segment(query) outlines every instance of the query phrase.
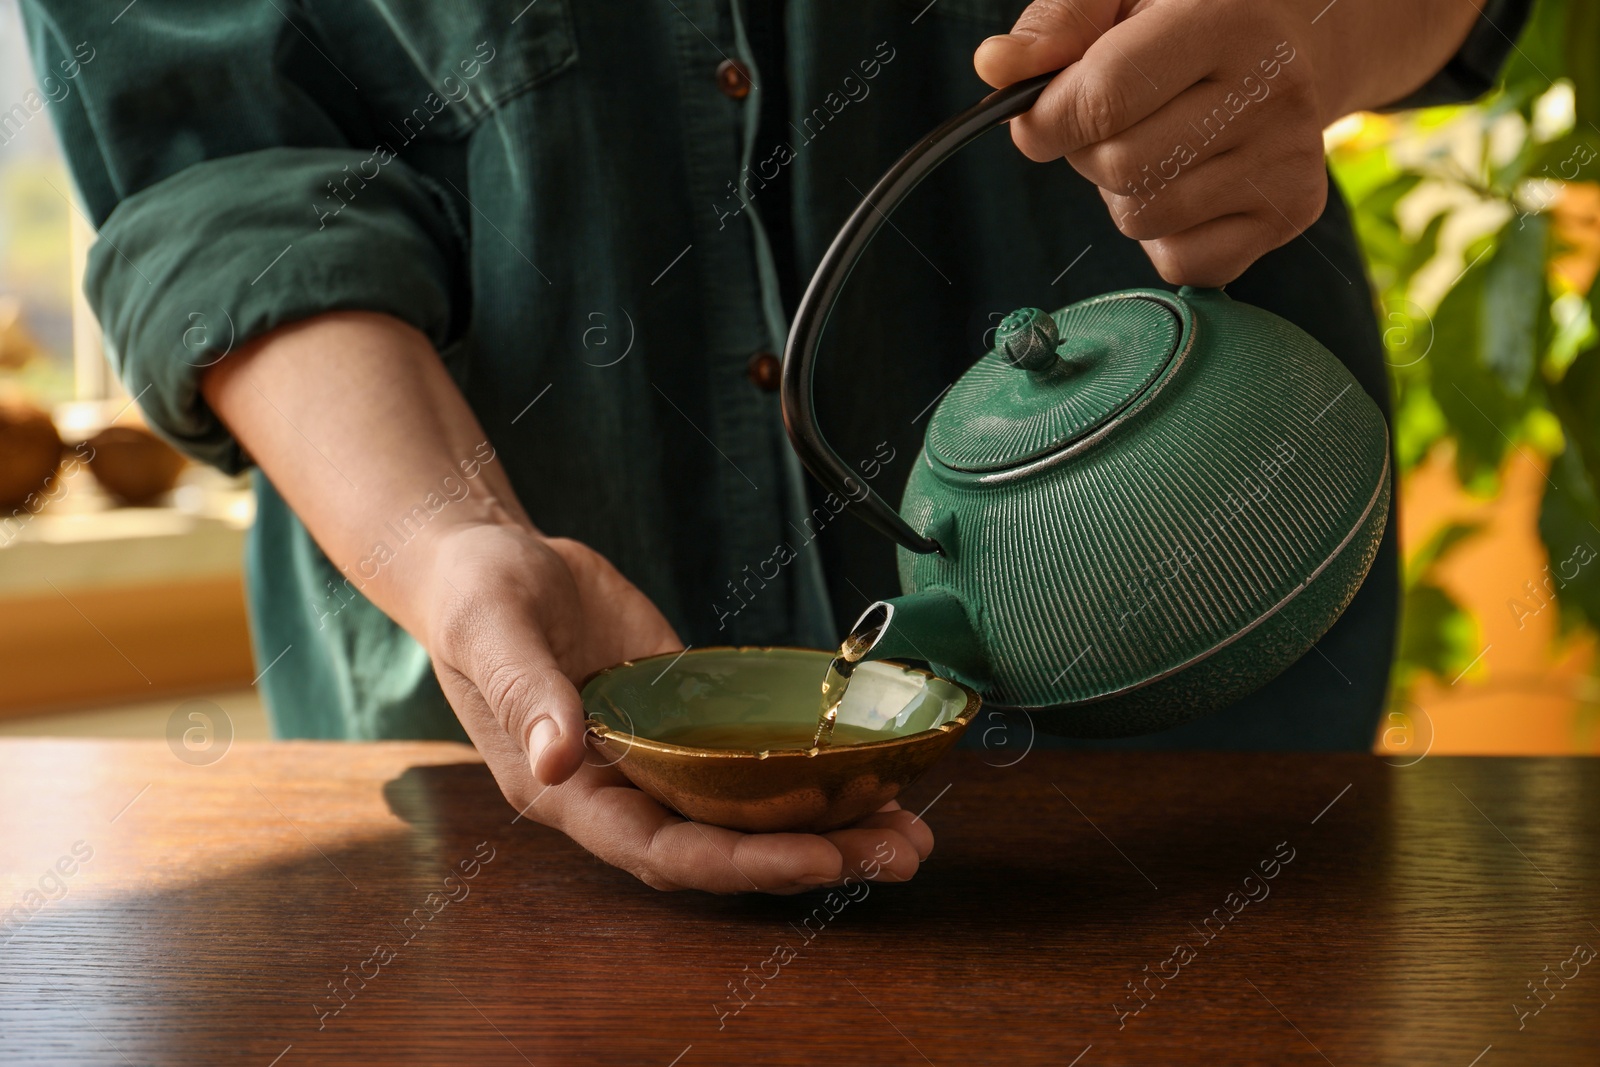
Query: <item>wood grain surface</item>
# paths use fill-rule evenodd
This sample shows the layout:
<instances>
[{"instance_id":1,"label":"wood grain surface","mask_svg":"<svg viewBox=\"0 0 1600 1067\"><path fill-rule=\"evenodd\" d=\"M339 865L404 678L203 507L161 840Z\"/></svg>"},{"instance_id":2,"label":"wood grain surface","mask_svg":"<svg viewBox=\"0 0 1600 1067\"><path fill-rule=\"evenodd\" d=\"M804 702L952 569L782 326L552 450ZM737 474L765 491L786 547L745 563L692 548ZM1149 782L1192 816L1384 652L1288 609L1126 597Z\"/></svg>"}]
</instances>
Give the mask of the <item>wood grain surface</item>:
<instances>
[{"instance_id":1,"label":"wood grain surface","mask_svg":"<svg viewBox=\"0 0 1600 1067\"><path fill-rule=\"evenodd\" d=\"M1009 768L989 752L960 752L937 767L909 796L938 834L937 848L914 882L781 898L660 894L599 863L554 831L517 820L470 749L446 744L236 744L215 764L189 765L158 743L7 740L0 750L0 1016L0 1064L648 1064L1229 1064L1595 1064L1600 1022L1600 763L1578 759L1427 758L1407 767L1360 755L1031 753Z\"/></svg>"}]
</instances>

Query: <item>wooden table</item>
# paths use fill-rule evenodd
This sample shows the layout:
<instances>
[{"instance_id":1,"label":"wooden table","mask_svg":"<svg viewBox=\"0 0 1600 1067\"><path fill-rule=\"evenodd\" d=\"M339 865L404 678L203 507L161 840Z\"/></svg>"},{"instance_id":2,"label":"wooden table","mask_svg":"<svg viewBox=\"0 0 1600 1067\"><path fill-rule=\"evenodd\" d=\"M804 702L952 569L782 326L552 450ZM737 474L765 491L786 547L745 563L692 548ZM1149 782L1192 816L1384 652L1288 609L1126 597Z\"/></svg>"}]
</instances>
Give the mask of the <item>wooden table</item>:
<instances>
[{"instance_id":1,"label":"wooden table","mask_svg":"<svg viewBox=\"0 0 1600 1067\"><path fill-rule=\"evenodd\" d=\"M912 884L852 887L852 896L719 897L654 892L509 810L471 749L447 744L236 744L219 763L191 767L160 743L17 740L0 743L0 909L13 909L0 935L0 1064L100 1064L679 1064L1302 1064L1595 1064L1600 1034L1600 900L1600 761L1427 758L1404 768L1367 756L1031 753L1011 768L984 752L962 752L934 770L909 798L938 832L938 848Z\"/></svg>"}]
</instances>

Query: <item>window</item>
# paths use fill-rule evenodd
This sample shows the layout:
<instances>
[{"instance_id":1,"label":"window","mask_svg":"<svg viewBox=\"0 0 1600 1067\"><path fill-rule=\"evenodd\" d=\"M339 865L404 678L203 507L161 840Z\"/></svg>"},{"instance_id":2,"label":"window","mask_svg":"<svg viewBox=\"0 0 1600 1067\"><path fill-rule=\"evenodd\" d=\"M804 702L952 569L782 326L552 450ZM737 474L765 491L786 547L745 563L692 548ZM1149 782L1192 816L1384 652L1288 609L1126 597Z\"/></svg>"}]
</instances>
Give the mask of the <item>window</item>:
<instances>
[{"instance_id":1,"label":"window","mask_svg":"<svg viewBox=\"0 0 1600 1067\"><path fill-rule=\"evenodd\" d=\"M59 150L49 111L52 95L59 99L62 90L36 83L16 0L0 0L0 389L20 394L48 410L71 400L108 400L121 394L103 356L98 328L78 288L84 254L94 235L84 215L71 199L75 194Z\"/></svg>"}]
</instances>

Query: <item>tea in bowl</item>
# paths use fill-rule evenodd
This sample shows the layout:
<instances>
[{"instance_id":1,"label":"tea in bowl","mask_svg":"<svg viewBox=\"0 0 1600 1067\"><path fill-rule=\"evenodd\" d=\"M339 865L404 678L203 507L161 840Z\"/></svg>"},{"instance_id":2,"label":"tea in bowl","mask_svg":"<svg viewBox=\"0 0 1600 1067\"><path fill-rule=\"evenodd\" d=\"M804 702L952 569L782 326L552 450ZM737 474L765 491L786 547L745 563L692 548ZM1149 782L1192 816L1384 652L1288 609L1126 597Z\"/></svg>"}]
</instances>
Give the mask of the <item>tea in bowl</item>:
<instances>
[{"instance_id":1,"label":"tea in bowl","mask_svg":"<svg viewBox=\"0 0 1600 1067\"><path fill-rule=\"evenodd\" d=\"M856 665L826 745L816 745L820 686L833 657L830 653L799 648L701 648L626 662L599 672L583 686L582 698L596 750L648 795L688 819L748 832L820 832L846 826L870 814L909 787L953 745L979 710L981 699L968 687L894 662L878 661Z\"/></svg>"}]
</instances>

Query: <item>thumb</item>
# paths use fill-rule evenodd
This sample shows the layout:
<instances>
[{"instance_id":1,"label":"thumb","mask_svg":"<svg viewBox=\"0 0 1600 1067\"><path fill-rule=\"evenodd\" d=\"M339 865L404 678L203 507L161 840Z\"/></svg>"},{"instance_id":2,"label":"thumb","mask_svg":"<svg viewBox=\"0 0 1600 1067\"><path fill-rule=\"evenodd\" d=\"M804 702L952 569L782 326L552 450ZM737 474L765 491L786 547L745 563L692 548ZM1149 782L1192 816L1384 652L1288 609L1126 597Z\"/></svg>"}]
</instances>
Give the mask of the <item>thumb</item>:
<instances>
[{"instance_id":1,"label":"thumb","mask_svg":"<svg viewBox=\"0 0 1600 1067\"><path fill-rule=\"evenodd\" d=\"M974 67L981 80L996 88L1065 67L1079 60L1087 50L1117 19L1120 4L1115 0L1035 0L1020 16L1010 33L987 38L974 53Z\"/></svg>"},{"instance_id":2,"label":"thumb","mask_svg":"<svg viewBox=\"0 0 1600 1067\"><path fill-rule=\"evenodd\" d=\"M468 646L472 649L466 673L506 735L526 753L530 770L539 783L547 786L566 781L581 765L584 758L584 714L578 690L562 670L542 636L525 618L512 617L495 620L482 628Z\"/></svg>"},{"instance_id":3,"label":"thumb","mask_svg":"<svg viewBox=\"0 0 1600 1067\"><path fill-rule=\"evenodd\" d=\"M526 746L530 765L537 780L545 785L556 785L569 779L583 763L585 750L585 716L579 691L552 661L539 669L541 691L535 694L532 723Z\"/></svg>"}]
</instances>

